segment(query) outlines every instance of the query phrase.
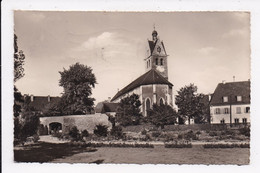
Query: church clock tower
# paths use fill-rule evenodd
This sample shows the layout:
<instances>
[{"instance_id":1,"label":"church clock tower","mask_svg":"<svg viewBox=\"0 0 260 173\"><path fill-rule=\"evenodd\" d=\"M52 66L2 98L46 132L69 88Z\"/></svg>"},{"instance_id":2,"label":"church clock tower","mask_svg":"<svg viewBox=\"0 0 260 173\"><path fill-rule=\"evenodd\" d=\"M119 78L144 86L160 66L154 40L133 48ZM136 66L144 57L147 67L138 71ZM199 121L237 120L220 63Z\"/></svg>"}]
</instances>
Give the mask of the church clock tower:
<instances>
[{"instance_id":1,"label":"church clock tower","mask_svg":"<svg viewBox=\"0 0 260 173\"><path fill-rule=\"evenodd\" d=\"M149 47L147 51L147 58L145 59L146 63L146 71L148 71L152 69L154 69L165 78L168 80L168 76L167 57L168 56L167 54L163 43L164 42L159 39L158 34L156 30L155 29L152 33L152 40L148 40L148 45Z\"/></svg>"}]
</instances>

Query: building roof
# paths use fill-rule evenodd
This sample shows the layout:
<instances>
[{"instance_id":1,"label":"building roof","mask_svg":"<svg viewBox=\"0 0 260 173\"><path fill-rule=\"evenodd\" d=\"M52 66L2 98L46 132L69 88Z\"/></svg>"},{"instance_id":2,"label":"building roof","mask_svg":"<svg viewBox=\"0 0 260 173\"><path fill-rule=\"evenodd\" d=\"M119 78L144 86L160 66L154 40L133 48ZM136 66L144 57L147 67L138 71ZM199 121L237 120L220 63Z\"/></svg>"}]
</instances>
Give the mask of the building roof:
<instances>
[{"instance_id":1,"label":"building roof","mask_svg":"<svg viewBox=\"0 0 260 173\"><path fill-rule=\"evenodd\" d=\"M156 84L165 84L171 86L173 86L173 84L171 83L165 78L158 73L155 69L151 69L151 70L142 75L125 87L116 94L111 100L112 101L113 101L119 97L129 92L138 87L143 85Z\"/></svg>"},{"instance_id":2,"label":"building roof","mask_svg":"<svg viewBox=\"0 0 260 173\"><path fill-rule=\"evenodd\" d=\"M50 102L48 102L48 96L31 96L29 97L33 97L33 101L31 101L29 105L35 109L35 111L43 111L45 107L49 104L54 104L59 102L60 98L61 97L50 97Z\"/></svg>"},{"instance_id":3,"label":"building roof","mask_svg":"<svg viewBox=\"0 0 260 173\"><path fill-rule=\"evenodd\" d=\"M119 103L102 102L100 102L100 104L99 102L95 108L95 112L98 113L114 112L116 112L116 110L119 105Z\"/></svg>"},{"instance_id":4,"label":"building roof","mask_svg":"<svg viewBox=\"0 0 260 173\"><path fill-rule=\"evenodd\" d=\"M210 103L211 106L223 105L238 104L250 104L250 81L242 81L240 82L221 83L220 82L215 90ZM223 102L223 97L226 97L224 96L228 97L228 102ZM237 96L242 96L242 101L237 101Z\"/></svg>"}]
</instances>

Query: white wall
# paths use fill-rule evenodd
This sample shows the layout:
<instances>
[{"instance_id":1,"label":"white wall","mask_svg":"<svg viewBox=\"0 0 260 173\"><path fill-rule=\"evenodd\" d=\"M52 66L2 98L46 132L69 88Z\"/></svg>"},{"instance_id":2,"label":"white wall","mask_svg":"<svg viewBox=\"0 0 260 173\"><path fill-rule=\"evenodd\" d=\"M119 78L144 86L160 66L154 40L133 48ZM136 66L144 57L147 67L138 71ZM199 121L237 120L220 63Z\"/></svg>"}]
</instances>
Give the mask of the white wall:
<instances>
[{"instance_id":1,"label":"white wall","mask_svg":"<svg viewBox=\"0 0 260 173\"><path fill-rule=\"evenodd\" d=\"M211 123L214 124L219 124L222 119L226 120L225 121L225 123L230 123L230 110L228 114L224 114L224 108L228 108L230 109L230 105L227 105L223 106L212 106L210 107ZM232 105L231 108L231 113L232 123L234 123L236 121L233 119L237 118L239 119L239 123L242 123L242 119L244 118L248 118L247 119L248 124L250 121L250 113L245 113L245 111L246 107L250 107L250 104L246 104L242 105ZM220 114L216 114L215 111L216 108L220 108ZM239 115L236 110L238 108L236 107L241 107L241 112Z\"/></svg>"}]
</instances>

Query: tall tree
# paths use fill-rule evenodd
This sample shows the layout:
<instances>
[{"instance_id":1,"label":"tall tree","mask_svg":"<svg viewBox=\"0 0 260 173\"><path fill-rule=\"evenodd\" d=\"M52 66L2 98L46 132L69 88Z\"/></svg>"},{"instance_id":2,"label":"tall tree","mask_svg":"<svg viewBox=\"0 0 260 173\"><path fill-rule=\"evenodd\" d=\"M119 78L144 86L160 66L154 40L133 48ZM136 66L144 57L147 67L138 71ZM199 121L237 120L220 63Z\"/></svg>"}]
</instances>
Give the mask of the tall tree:
<instances>
[{"instance_id":1,"label":"tall tree","mask_svg":"<svg viewBox=\"0 0 260 173\"><path fill-rule=\"evenodd\" d=\"M64 88L64 92L61 99L62 105L64 108L64 112L67 114L79 114L91 112L93 109L94 101L95 99L90 97L92 94L92 88L94 88L96 83L96 78L92 71L93 70L89 67L78 63L75 64L70 66L69 70L64 69L63 72L59 72L61 76L61 78L58 84Z\"/></svg>"},{"instance_id":2,"label":"tall tree","mask_svg":"<svg viewBox=\"0 0 260 173\"><path fill-rule=\"evenodd\" d=\"M19 51L17 41L17 37L14 33L14 82L15 82L24 76L24 69L23 67L25 59L25 56L22 50Z\"/></svg>"},{"instance_id":3,"label":"tall tree","mask_svg":"<svg viewBox=\"0 0 260 173\"><path fill-rule=\"evenodd\" d=\"M121 99L120 103L116 111L115 120L115 121L121 125L125 126L130 125L136 125L140 123L141 116L140 109L141 103L139 99L139 96L135 94L131 94L133 95Z\"/></svg>"},{"instance_id":4,"label":"tall tree","mask_svg":"<svg viewBox=\"0 0 260 173\"><path fill-rule=\"evenodd\" d=\"M194 118L195 122L199 123L200 122L204 119L201 117L203 114L203 104L201 101L204 95L202 94L197 93L197 86L193 85L195 84L190 84L190 85L183 87L178 91L177 92L178 94L176 95L175 102L178 107L178 111L182 118L188 120L189 125L190 123L191 118Z\"/></svg>"},{"instance_id":5,"label":"tall tree","mask_svg":"<svg viewBox=\"0 0 260 173\"><path fill-rule=\"evenodd\" d=\"M176 120L178 116L177 112L170 106L166 104L162 104L160 105L154 104L153 107L153 109L148 110L148 113L147 120L158 127L161 127L163 130L165 125L174 124L176 123Z\"/></svg>"}]
</instances>

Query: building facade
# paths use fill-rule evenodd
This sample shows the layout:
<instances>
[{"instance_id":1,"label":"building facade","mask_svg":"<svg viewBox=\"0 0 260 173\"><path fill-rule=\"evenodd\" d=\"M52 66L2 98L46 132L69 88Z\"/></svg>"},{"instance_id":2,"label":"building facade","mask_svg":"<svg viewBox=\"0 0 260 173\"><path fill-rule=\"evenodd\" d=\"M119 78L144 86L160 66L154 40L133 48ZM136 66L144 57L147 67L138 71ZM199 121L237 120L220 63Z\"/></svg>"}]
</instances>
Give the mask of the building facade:
<instances>
[{"instance_id":1,"label":"building facade","mask_svg":"<svg viewBox=\"0 0 260 173\"><path fill-rule=\"evenodd\" d=\"M122 98L132 95L133 93L138 95L141 103L141 112L143 116L147 116L147 110L151 109L153 104L167 104L173 107L173 97L172 92L173 84L168 81L168 66L167 61L168 55L166 54L166 50L164 45L162 41L158 37L158 33L154 30L152 33L152 40L148 40L148 45L147 56L145 59L145 70L146 72L121 90L111 99L111 102L116 103L120 102Z\"/></svg>"},{"instance_id":2,"label":"building facade","mask_svg":"<svg viewBox=\"0 0 260 173\"><path fill-rule=\"evenodd\" d=\"M238 124L242 123L245 124L250 123L250 81L243 81L241 82L220 83L215 90L210 103L210 112L211 120L210 120L212 124Z\"/></svg>"}]
</instances>

